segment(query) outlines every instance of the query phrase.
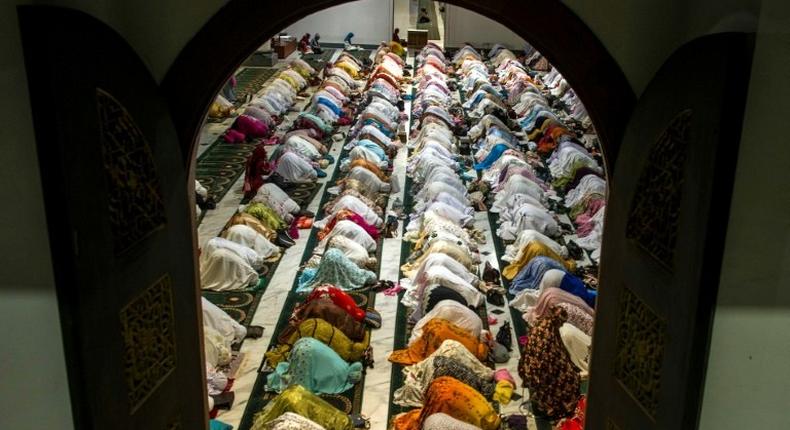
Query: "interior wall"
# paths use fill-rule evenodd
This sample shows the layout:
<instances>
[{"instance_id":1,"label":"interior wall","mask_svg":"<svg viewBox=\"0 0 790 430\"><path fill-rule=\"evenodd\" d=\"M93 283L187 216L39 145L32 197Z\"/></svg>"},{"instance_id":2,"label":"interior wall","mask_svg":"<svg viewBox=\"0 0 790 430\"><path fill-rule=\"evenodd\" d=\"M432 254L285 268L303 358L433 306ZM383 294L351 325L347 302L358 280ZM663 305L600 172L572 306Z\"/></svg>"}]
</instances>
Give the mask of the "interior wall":
<instances>
[{"instance_id":1,"label":"interior wall","mask_svg":"<svg viewBox=\"0 0 790 430\"><path fill-rule=\"evenodd\" d=\"M353 39L354 44L377 45L384 41L390 41L393 28L393 0L360 0L329 8L310 15L286 28L285 31L298 38L307 33L314 35L317 31L321 36L321 42L330 43L342 43L347 33L352 31L355 35ZM405 38L405 32L401 32Z\"/></svg>"},{"instance_id":2,"label":"interior wall","mask_svg":"<svg viewBox=\"0 0 790 430\"><path fill-rule=\"evenodd\" d=\"M503 25L482 15L464 8L448 4L446 8L445 27L445 47L461 47L467 42L479 47L487 48L497 43L501 43L510 48L522 50L526 42L519 36Z\"/></svg>"},{"instance_id":3,"label":"interior wall","mask_svg":"<svg viewBox=\"0 0 790 430\"><path fill-rule=\"evenodd\" d=\"M603 43L618 63L630 82L637 96L641 94L649 81L664 61L674 50L685 42L708 33L745 29L749 27L755 31L761 0L696 0L692 2L684 0L642 0L638 1L602 0L591 2L587 0L564 0L565 4L569 7L584 21Z\"/></svg>"},{"instance_id":4,"label":"interior wall","mask_svg":"<svg viewBox=\"0 0 790 430\"><path fill-rule=\"evenodd\" d=\"M776 125L784 123L790 111L790 83L786 78L790 73L790 4L785 0L765 0L762 7L743 130L716 312L715 316L700 429L709 430L787 428L790 421L788 410L790 391L788 364L790 360L790 230L790 182L783 174L790 165L790 152L784 139L777 136Z\"/></svg>"}]
</instances>

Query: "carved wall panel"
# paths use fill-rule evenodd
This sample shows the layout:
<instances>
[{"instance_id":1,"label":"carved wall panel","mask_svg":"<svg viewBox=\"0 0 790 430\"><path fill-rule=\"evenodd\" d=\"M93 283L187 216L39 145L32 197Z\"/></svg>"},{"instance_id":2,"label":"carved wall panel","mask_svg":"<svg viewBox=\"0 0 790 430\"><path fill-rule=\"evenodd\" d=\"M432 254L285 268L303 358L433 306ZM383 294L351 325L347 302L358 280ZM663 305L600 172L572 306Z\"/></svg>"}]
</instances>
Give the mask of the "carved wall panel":
<instances>
[{"instance_id":1,"label":"carved wall panel","mask_svg":"<svg viewBox=\"0 0 790 430\"><path fill-rule=\"evenodd\" d=\"M133 413L167 377L175 369L176 359L172 288L169 275L165 275L125 306L120 312L121 332L124 348L123 352L125 377L127 385L130 407Z\"/></svg>"},{"instance_id":2,"label":"carved wall panel","mask_svg":"<svg viewBox=\"0 0 790 430\"><path fill-rule=\"evenodd\" d=\"M641 172L627 222L626 237L633 240L641 247L666 267L671 269L675 245L684 177L683 173L689 139L689 132L692 114L689 109L677 115L665 129L651 148L646 164Z\"/></svg>"},{"instance_id":3,"label":"carved wall panel","mask_svg":"<svg viewBox=\"0 0 790 430\"><path fill-rule=\"evenodd\" d=\"M665 345L666 323L633 292L627 286L623 291L621 298L616 335L617 343L617 352L614 363L614 375L630 393L633 397L651 416L655 416L658 405L662 365Z\"/></svg>"},{"instance_id":4,"label":"carved wall panel","mask_svg":"<svg viewBox=\"0 0 790 430\"><path fill-rule=\"evenodd\" d=\"M102 154L109 199L109 214L115 254L120 255L165 224L166 220L160 186L152 153L148 143L137 125L126 109L114 97L100 89L96 89L96 96L102 145Z\"/></svg>"}]
</instances>

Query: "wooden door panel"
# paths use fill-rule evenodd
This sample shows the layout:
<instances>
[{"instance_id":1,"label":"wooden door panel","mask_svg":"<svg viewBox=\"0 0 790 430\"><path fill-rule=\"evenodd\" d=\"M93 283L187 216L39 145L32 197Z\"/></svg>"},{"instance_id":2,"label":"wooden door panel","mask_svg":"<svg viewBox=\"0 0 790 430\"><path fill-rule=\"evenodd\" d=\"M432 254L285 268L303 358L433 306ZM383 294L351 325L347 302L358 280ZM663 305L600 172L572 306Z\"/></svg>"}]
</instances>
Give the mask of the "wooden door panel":
<instances>
[{"instance_id":1,"label":"wooden door panel","mask_svg":"<svg viewBox=\"0 0 790 430\"><path fill-rule=\"evenodd\" d=\"M683 46L668 59L646 89L629 121L610 188L601 266L601 290L596 317L587 426L591 429L693 429L697 425L714 306L749 74L753 41L751 35L731 33L706 36Z\"/></svg>"},{"instance_id":2,"label":"wooden door panel","mask_svg":"<svg viewBox=\"0 0 790 430\"><path fill-rule=\"evenodd\" d=\"M158 86L131 47L112 29L86 14L62 8L23 5L19 13L53 257L75 426L81 429L137 429L206 428L205 385L189 204L187 193L187 172L182 164L176 134Z\"/></svg>"}]
</instances>

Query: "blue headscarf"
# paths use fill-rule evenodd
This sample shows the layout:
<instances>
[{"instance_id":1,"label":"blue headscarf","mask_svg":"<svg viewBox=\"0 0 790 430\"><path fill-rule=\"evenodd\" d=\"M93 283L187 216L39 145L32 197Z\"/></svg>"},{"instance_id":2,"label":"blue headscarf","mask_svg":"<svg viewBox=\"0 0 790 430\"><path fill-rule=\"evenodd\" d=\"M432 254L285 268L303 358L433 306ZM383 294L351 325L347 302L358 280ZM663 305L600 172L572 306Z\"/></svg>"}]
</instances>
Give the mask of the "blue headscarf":
<instances>
[{"instance_id":1,"label":"blue headscarf","mask_svg":"<svg viewBox=\"0 0 790 430\"><path fill-rule=\"evenodd\" d=\"M317 104L323 105L329 108L335 115L339 116L343 116L344 113L341 108L336 105L333 101L325 97L319 96L317 99Z\"/></svg>"},{"instance_id":2,"label":"blue headscarf","mask_svg":"<svg viewBox=\"0 0 790 430\"><path fill-rule=\"evenodd\" d=\"M496 162L509 147L507 144L499 143L492 149L484 160L480 163L474 165L474 169L478 171L486 169L490 167Z\"/></svg>"},{"instance_id":3,"label":"blue headscarf","mask_svg":"<svg viewBox=\"0 0 790 430\"><path fill-rule=\"evenodd\" d=\"M367 139L362 139L357 141L356 146L362 147L367 149L375 153L378 158L382 161L387 161L388 158L384 150L376 143L371 140Z\"/></svg>"},{"instance_id":4,"label":"blue headscarf","mask_svg":"<svg viewBox=\"0 0 790 430\"><path fill-rule=\"evenodd\" d=\"M377 276L374 272L362 269L347 257L339 249L333 248L325 252L317 269L313 268L305 269L299 278L297 292L301 293L306 292L310 292L316 286L323 284L330 284L342 290L349 290L358 289L368 284L376 281Z\"/></svg>"},{"instance_id":5,"label":"blue headscarf","mask_svg":"<svg viewBox=\"0 0 790 430\"><path fill-rule=\"evenodd\" d=\"M566 271L563 265L559 262L549 257L543 256L538 256L531 259L528 264L521 269L511 283L509 290L510 294L515 295L522 291L527 289L536 290L538 287L545 273L549 270L554 269Z\"/></svg>"},{"instance_id":6,"label":"blue headscarf","mask_svg":"<svg viewBox=\"0 0 790 430\"><path fill-rule=\"evenodd\" d=\"M281 392L291 385L295 384L300 385L309 391L316 394L338 394L348 390L361 380L363 367L359 362L348 364L330 347L315 338L303 337L294 344L289 357L289 361L279 363L274 372L267 376L267 387L273 391Z\"/></svg>"},{"instance_id":7,"label":"blue headscarf","mask_svg":"<svg viewBox=\"0 0 790 430\"><path fill-rule=\"evenodd\" d=\"M595 304L597 296L597 290L588 289L581 279L567 272L562 279L560 286L561 289L582 298L591 308L595 308Z\"/></svg>"}]
</instances>

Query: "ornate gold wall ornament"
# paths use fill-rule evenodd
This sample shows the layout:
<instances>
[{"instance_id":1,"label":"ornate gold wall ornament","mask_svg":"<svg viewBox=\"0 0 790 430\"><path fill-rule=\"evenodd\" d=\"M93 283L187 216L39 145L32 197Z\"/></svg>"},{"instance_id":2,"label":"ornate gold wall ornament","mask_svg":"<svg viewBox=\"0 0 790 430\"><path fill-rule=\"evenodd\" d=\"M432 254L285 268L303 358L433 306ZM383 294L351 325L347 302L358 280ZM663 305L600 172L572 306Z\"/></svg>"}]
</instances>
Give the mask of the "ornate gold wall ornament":
<instances>
[{"instance_id":1,"label":"ornate gold wall ornament","mask_svg":"<svg viewBox=\"0 0 790 430\"><path fill-rule=\"evenodd\" d=\"M121 332L124 348L124 370L131 412L140 407L145 401L175 368L176 360L172 288L169 275L165 275L132 300L120 311Z\"/></svg>"},{"instance_id":2,"label":"ornate gold wall ornament","mask_svg":"<svg viewBox=\"0 0 790 430\"><path fill-rule=\"evenodd\" d=\"M665 345L666 322L662 319L652 310L632 291L626 287L621 295L617 329L616 334L617 343L614 364L614 375L632 396L651 417L655 417L658 406L662 364Z\"/></svg>"},{"instance_id":3,"label":"ornate gold wall ornament","mask_svg":"<svg viewBox=\"0 0 790 430\"><path fill-rule=\"evenodd\" d=\"M633 240L642 248L667 268L671 270L677 233L677 229L684 176L684 167L687 151L692 114L692 110L685 110L678 114L668 125L651 148L648 158L639 178L629 214L626 230L626 237Z\"/></svg>"},{"instance_id":4,"label":"ornate gold wall ornament","mask_svg":"<svg viewBox=\"0 0 790 430\"><path fill-rule=\"evenodd\" d=\"M109 200L109 215L113 239L114 253L120 255L164 225L166 220L160 186L151 150L143 134L127 110L112 96L103 90L96 88L96 102L98 110L103 163Z\"/></svg>"}]
</instances>

